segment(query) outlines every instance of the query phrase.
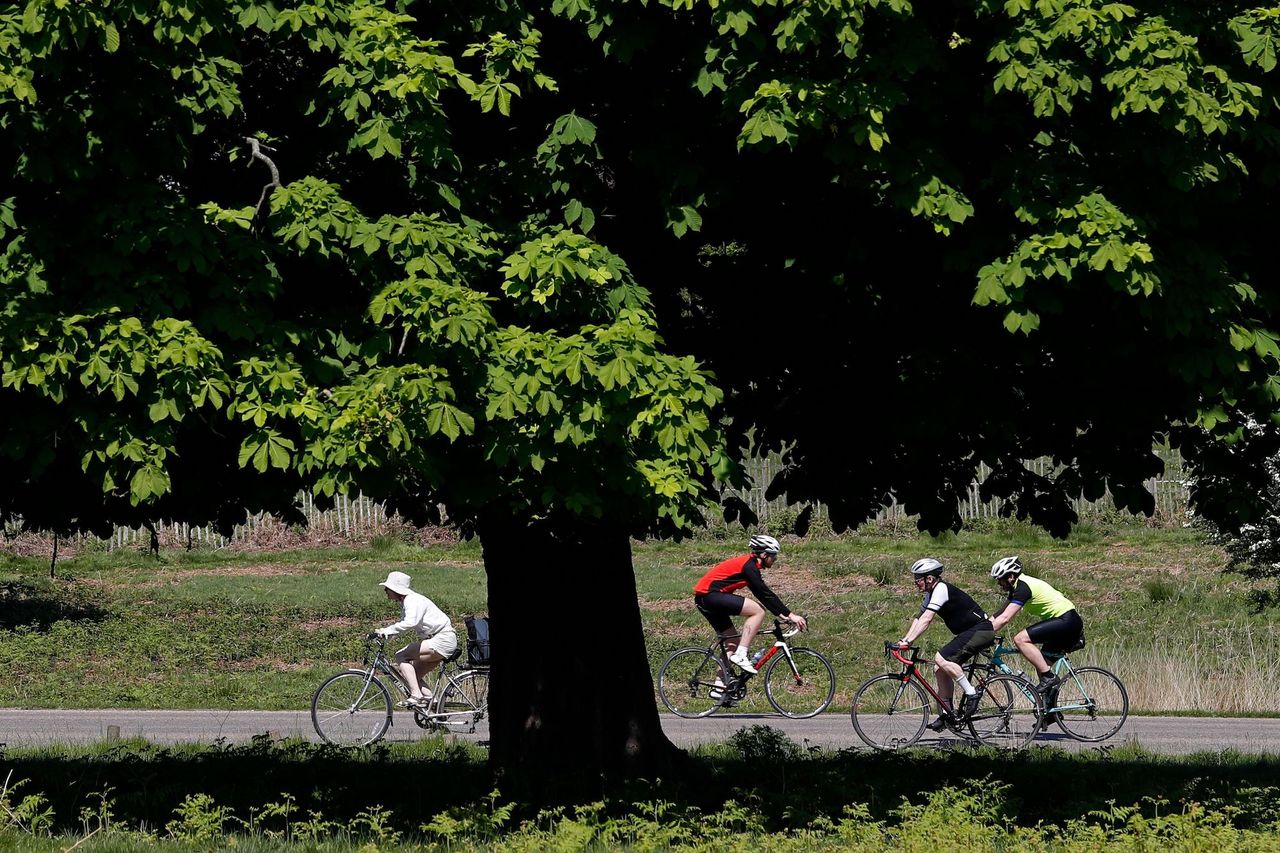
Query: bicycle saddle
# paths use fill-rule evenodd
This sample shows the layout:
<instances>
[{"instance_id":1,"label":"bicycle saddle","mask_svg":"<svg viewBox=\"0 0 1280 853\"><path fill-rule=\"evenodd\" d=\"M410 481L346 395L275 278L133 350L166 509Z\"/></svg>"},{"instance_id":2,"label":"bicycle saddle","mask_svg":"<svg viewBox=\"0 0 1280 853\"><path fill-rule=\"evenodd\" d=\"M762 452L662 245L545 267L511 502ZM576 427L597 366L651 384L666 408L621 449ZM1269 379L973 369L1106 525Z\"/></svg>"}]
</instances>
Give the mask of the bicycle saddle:
<instances>
[{"instance_id":1,"label":"bicycle saddle","mask_svg":"<svg viewBox=\"0 0 1280 853\"><path fill-rule=\"evenodd\" d=\"M445 662L452 662L457 660L463 653L463 648L459 645L450 655L445 658Z\"/></svg>"}]
</instances>

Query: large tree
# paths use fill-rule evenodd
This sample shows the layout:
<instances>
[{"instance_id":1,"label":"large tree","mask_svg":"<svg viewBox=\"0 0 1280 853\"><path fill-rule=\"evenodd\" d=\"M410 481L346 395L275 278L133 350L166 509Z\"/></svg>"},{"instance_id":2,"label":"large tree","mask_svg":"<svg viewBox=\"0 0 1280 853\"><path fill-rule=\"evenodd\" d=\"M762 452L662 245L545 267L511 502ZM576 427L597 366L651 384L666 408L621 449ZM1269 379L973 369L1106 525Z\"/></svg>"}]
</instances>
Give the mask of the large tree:
<instances>
[{"instance_id":1,"label":"large tree","mask_svg":"<svg viewBox=\"0 0 1280 853\"><path fill-rule=\"evenodd\" d=\"M2 193L4 309L0 316L0 357L4 369L0 513L34 527L71 532L169 518L231 524L252 508L290 515L299 486L325 497L359 488L417 521L448 520L481 537L496 628L491 723L493 762L513 774L596 785L601 775L658 775L675 753L658 726L630 562L630 536L677 534L702 521L716 475L734 475L712 412L723 396L693 359L668 350L658 332L650 299L622 259L586 235L592 214L569 200L592 147L594 127L554 97L525 125L508 119L521 91L555 93L557 83L538 69L539 36L523 13L498 9L456 9L419 21L391 5L356 0L280 7L265 3L34 3L1 18L0 118L7 175Z\"/></svg>"},{"instance_id":2,"label":"large tree","mask_svg":"<svg viewBox=\"0 0 1280 853\"><path fill-rule=\"evenodd\" d=\"M792 464L774 484L795 499L822 499L842 527L896 498L933 530L957 526L956 502L983 461L995 471L983 488L1059 534L1072 520L1068 498L1110 490L1126 507L1145 509L1153 438L1172 434L1208 471L1247 416L1270 417L1279 384L1271 241L1277 159L1274 74L1277 10L1171 1L1139 7L1085 0L912 4L897 0L839 0L640 3L602 0L457 5L337 0L316 3L35 1L0 17L1 237L0 515L58 531L169 518L230 524L250 508L290 514L295 490L365 490L419 521L446 505L451 520L482 538L496 630L492 754L499 767L557 779L662 773L673 753L658 727L630 567L629 536L677 534L699 523L716 478L736 478L719 415L732 414L729 445L788 448ZM1052 454L1062 472L1040 478L1020 461Z\"/></svg>"}]
</instances>

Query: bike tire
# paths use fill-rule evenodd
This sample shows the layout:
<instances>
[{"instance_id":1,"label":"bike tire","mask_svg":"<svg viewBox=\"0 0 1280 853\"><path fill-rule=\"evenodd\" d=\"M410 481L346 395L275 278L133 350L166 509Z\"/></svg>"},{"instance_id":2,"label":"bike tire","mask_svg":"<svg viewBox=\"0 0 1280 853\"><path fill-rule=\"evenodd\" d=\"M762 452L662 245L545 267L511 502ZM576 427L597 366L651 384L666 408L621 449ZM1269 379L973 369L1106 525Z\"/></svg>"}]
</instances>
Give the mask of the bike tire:
<instances>
[{"instance_id":1,"label":"bike tire","mask_svg":"<svg viewBox=\"0 0 1280 853\"><path fill-rule=\"evenodd\" d=\"M904 681L900 675L884 674L867 680L855 692L851 708L851 721L856 732L866 745L879 750L889 751L907 748L917 742L924 733L930 709L930 700L922 687L913 681Z\"/></svg>"},{"instance_id":2,"label":"bike tire","mask_svg":"<svg viewBox=\"0 0 1280 853\"><path fill-rule=\"evenodd\" d=\"M385 685L376 677L370 678L365 671L351 670L333 675L324 681L313 695L311 710L313 725L320 738L327 743L339 746L356 747L372 744L384 737L392 721L392 698Z\"/></svg>"},{"instance_id":3,"label":"bike tire","mask_svg":"<svg viewBox=\"0 0 1280 853\"><path fill-rule=\"evenodd\" d=\"M1064 733L1081 742L1100 742L1115 735L1127 719L1129 701L1126 689L1118 677L1106 669L1091 666L1075 669L1064 678L1056 693L1055 707L1046 712Z\"/></svg>"},{"instance_id":4,"label":"bike tire","mask_svg":"<svg viewBox=\"0 0 1280 853\"><path fill-rule=\"evenodd\" d=\"M489 670L473 669L462 672L449 683L435 704L433 710L438 714L462 715L443 718L436 722L448 731L464 731L470 733L475 731L476 724L487 716L487 700L489 689Z\"/></svg>"},{"instance_id":5,"label":"bike tire","mask_svg":"<svg viewBox=\"0 0 1280 853\"><path fill-rule=\"evenodd\" d=\"M810 648L790 648L791 660L784 651L775 654L765 669L764 682L766 697L777 712L790 718L801 719L813 717L827 709L833 700L835 691L835 672L828 659Z\"/></svg>"},{"instance_id":6,"label":"bike tire","mask_svg":"<svg viewBox=\"0 0 1280 853\"><path fill-rule=\"evenodd\" d=\"M658 693L663 702L672 713L684 718L700 718L710 715L723 706L729 692L720 685L719 697L713 697L717 677L723 678L720 665L715 656L707 648L684 648L674 652L664 661L658 676Z\"/></svg>"},{"instance_id":7,"label":"bike tire","mask_svg":"<svg viewBox=\"0 0 1280 853\"><path fill-rule=\"evenodd\" d=\"M1012 751L1024 748L1031 742L1039 731L1043 721L1043 704L1033 685L1024 678L1005 675L997 675L976 686L980 697L978 706L966 721L974 738L987 745Z\"/></svg>"}]
</instances>

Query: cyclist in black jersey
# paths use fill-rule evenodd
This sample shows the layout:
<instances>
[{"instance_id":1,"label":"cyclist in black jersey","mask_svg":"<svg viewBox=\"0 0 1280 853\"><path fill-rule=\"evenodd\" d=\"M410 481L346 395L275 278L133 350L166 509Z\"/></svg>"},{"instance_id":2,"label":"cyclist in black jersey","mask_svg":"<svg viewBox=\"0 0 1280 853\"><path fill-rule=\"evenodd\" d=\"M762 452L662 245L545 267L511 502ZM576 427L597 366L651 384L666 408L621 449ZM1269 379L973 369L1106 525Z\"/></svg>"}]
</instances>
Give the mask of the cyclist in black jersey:
<instances>
[{"instance_id":1,"label":"cyclist in black jersey","mask_svg":"<svg viewBox=\"0 0 1280 853\"><path fill-rule=\"evenodd\" d=\"M955 585L942 581L943 565L937 559L923 558L910 567L918 590L924 593L922 607L906 634L899 642L900 647L909 647L931 624L937 613L955 637L935 655L935 671L938 694L942 701L938 718L928 725L931 730L940 731L956 717L965 718L976 708L979 697L975 689L965 676L961 665L995 640L995 634L988 616L969 595ZM953 684L959 684L965 694L958 716L952 706Z\"/></svg>"}]
</instances>

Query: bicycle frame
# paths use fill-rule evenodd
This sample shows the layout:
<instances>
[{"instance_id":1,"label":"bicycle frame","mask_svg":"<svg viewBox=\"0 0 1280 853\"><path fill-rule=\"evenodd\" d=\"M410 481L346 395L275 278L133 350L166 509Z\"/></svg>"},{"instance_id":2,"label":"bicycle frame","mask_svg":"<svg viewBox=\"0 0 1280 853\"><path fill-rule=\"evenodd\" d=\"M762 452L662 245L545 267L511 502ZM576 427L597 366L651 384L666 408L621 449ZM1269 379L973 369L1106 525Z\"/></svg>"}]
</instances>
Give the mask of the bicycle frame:
<instances>
[{"instance_id":1,"label":"bicycle frame","mask_svg":"<svg viewBox=\"0 0 1280 853\"><path fill-rule=\"evenodd\" d=\"M790 664L793 677L800 682L789 645L786 641L787 634L779 620L775 619L773 629L760 631L760 634L769 634L775 636L775 643L753 664L758 670L763 668L773 657L780 653L785 654ZM730 662L725 642L730 639L722 636L717 638L720 654L720 661L725 672L730 673L729 666ZM751 677L751 673L742 670L739 676L744 682ZM742 634L737 634L739 640Z\"/></svg>"},{"instance_id":2,"label":"bicycle frame","mask_svg":"<svg viewBox=\"0 0 1280 853\"><path fill-rule=\"evenodd\" d=\"M1093 711L1096 703L1088 694L1083 683L1079 679L1066 654L1044 653L1045 661L1051 665L1051 671L1060 677L1064 683L1070 679L1079 690L1079 695L1085 696L1085 702L1054 706L1045 708L1045 714L1082 710ZM1004 655L1021 654L1016 647L1005 646L1002 638L998 638L994 647L989 653L991 660L990 666L1003 674L1016 675L1016 671L1004 660ZM1055 700L1060 693L1060 688L1055 694Z\"/></svg>"},{"instance_id":3,"label":"bicycle frame","mask_svg":"<svg viewBox=\"0 0 1280 853\"><path fill-rule=\"evenodd\" d=\"M384 643L378 642L374 653L375 642L371 641L366 645L363 663L366 678L364 687L355 705L363 700L376 673L382 673L391 681L402 696L407 697L412 695L403 675L393 666L386 652ZM458 683L449 670L457 668L451 660L443 660L435 670L436 676L431 688L434 698L431 711L414 710L415 715L428 722L447 722L454 717L467 717L473 715L473 711L444 712L439 709L446 690ZM369 661L373 651L373 660Z\"/></svg>"},{"instance_id":4,"label":"bicycle frame","mask_svg":"<svg viewBox=\"0 0 1280 853\"><path fill-rule=\"evenodd\" d=\"M932 685L919 671L918 665L922 662L919 656L920 649L916 647L910 647L904 651L911 651L910 659L902 656L902 649L886 642L886 651L904 667L900 676L901 682L904 684L914 678L938 704L939 707L943 707L943 701Z\"/></svg>"}]
</instances>

